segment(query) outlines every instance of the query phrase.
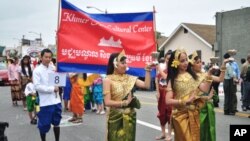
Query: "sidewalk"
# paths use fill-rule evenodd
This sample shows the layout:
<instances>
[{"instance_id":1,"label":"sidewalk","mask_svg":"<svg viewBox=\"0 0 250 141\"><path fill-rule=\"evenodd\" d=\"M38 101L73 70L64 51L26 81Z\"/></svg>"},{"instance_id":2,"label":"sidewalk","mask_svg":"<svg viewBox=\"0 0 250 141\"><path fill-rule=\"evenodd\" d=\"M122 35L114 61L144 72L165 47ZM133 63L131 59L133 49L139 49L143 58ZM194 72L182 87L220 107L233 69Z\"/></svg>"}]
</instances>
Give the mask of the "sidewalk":
<instances>
[{"instance_id":1,"label":"sidewalk","mask_svg":"<svg viewBox=\"0 0 250 141\"><path fill-rule=\"evenodd\" d=\"M237 94L236 92L237 98L237 110L240 111L236 113L237 116L244 117L249 117L250 115L250 110L244 111L242 111L242 106L241 108L242 102L240 99L241 99L241 90L240 92L241 88L240 85L237 85ZM220 101L219 104L219 108L215 108L216 113L217 112L221 112L224 113L223 106L224 108L224 94L223 87L223 83L221 83L219 87L219 97Z\"/></svg>"}]
</instances>

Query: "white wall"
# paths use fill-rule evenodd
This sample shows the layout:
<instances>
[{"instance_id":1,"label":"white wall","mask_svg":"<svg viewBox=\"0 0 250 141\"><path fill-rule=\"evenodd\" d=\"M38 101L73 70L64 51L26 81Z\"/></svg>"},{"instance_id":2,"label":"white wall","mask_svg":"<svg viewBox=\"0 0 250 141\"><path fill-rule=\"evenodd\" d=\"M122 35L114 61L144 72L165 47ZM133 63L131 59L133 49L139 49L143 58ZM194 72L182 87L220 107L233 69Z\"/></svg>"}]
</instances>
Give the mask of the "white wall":
<instances>
[{"instance_id":1,"label":"white wall","mask_svg":"<svg viewBox=\"0 0 250 141\"><path fill-rule=\"evenodd\" d=\"M197 50L201 50L202 59L205 63L210 62L210 57L212 57L216 54L211 50L213 49L209 47L196 37L191 33L189 32L184 34L184 30L182 27L171 39L164 47L165 47L164 50L166 53L169 49L174 50L179 48L181 49L185 49L188 55L189 55L195 51Z\"/></svg>"}]
</instances>

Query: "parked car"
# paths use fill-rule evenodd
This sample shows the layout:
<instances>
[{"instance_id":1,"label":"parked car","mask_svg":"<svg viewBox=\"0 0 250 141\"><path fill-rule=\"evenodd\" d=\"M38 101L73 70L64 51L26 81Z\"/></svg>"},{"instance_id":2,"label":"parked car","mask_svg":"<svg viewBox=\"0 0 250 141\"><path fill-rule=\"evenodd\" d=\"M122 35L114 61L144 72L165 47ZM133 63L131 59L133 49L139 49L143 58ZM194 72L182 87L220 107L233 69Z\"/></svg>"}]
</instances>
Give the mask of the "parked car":
<instances>
[{"instance_id":1,"label":"parked car","mask_svg":"<svg viewBox=\"0 0 250 141\"><path fill-rule=\"evenodd\" d=\"M9 85L10 84L8 78L8 71L7 64L5 63L0 63L0 85Z\"/></svg>"}]
</instances>

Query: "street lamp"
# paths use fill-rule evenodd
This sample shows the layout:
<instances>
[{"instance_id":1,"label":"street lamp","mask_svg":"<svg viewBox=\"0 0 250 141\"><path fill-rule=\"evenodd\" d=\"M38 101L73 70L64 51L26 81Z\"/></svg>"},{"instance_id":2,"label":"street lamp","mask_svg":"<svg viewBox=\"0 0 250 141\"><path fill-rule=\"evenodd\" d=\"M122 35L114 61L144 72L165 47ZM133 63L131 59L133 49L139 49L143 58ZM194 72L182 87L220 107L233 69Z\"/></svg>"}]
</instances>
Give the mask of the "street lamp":
<instances>
[{"instance_id":1,"label":"street lamp","mask_svg":"<svg viewBox=\"0 0 250 141\"><path fill-rule=\"evenodd\" d=\"M108 13L106 8L105 11L102 10L96 7L92 6L88 6L85 8L91 9L91 8L95 9L100 12L107 14Z\"/></svg>"},{"instance_id":2,"label":"street lamp","mask_svg":"<svg viewBox=\"0 0 250 141\"><path fill-rule=\"evenodd\" d=\"M27 33L32 33L40 36L39 40L40 38L40 46L42 46L42 36L41 38L42 34L41 33L33 32L34 31L30 31Z\"/></svg>"}]
</instances>

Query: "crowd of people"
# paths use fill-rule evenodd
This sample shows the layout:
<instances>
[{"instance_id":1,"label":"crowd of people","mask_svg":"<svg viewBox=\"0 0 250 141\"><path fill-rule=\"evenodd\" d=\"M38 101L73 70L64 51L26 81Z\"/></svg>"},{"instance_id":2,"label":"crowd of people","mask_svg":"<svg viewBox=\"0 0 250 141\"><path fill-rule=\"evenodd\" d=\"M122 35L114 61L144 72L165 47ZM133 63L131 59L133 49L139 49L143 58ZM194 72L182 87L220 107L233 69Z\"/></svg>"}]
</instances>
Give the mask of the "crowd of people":
<instances>
[{"instance_id":1,"label":"crowd of people","mask_svg":"<svg viewBox=\"0 0 250 141\"><path fill-rule=\"evenodd\" d=\"M140 109L140 101L134 95L134 88L137 87L146 89L150 88L151 77L151 70L156 68L156 76L155 80L156 86L156 96L158 103L158 116L161 127L161 134L154 139L159 140L172 140L172 132L175 132L174 141L216 141L215 116L214 107L219 107L219 103L218 88L220 83L223 82L225 100L224 105L224 115L233 115L238 112L237 105L237 84L241 83L242 101L242 111L250 110L250 55L247 56L247 61L241 60L242 64L241 70L230 52L226 53L220 68L215 63L204 69L201 57L195 52L189 55L184 50L178 49L174 51L169 50L159 61L159 64L151 63L145 65L145 80L143 81L134 76L126 74L127 69L126 56L124 51L111 54L107 66L107 72L105 77L99 74L73 73L67 73L66 87L49 86L48 81L49 73L56 72L55 59L52 63L52 52L48 49L44 49L41 53L41 59L40 63L32 67L29 56L24 56L19 64L18 58L9 59L10 63L8 67L9 74L9 78L11 85L11 94L13 106L17 106L19 101L23 102L24 110L28 110L28 114L31 124L37 124L42 141L46 141L46 133L49 131L52 123L56 141L59 141L60 131L60 124L62 111L68 112L72 111L72 117L68 122L77 123L82 123L85 110L90 109L95 110L96 114L102 115L107 113L107 129L106 140L111 141L124 140L135 141L136 133L136 109ZM61 101L64 100L64 108L62 109ZM168 130L166 135L166 125Z\"/></svg>"},{"instance_id":2,"label":"crowd of people","mask_svg":"<svg viewBox=\"0 0 250 141\"><path fill-rule=\"evenodd\" d=\"M83 114L86 109L90 109L97 114L101 115L105 114L104 105L104 101L102 85L103 75L95 74L88 75L85 73L82 74L78 73L67 73L66 86L62 87L52 86L48 84L49 74L56 72L56 60L52 58L53 54L49 49L44 49L41 53L40 62L35 66L31 62L31 56L26 55L19 61L18 57L9 58L8 73L11 89L11 93L12 103L14 107L18 106L18 101L22 101L23 109L24 111L28 111L28 116L30 119L30 124L38 126L40 133L42 141L45 141L46 137L46 133L49 131L51 123L55 126L53 128L56 140L59 140L60 130L59 126L62 116L62 106L61 101L64 101L64 112L72 112L73 116L67 121L74 123L81 123Z\"/></svg>"}]
</instances>

